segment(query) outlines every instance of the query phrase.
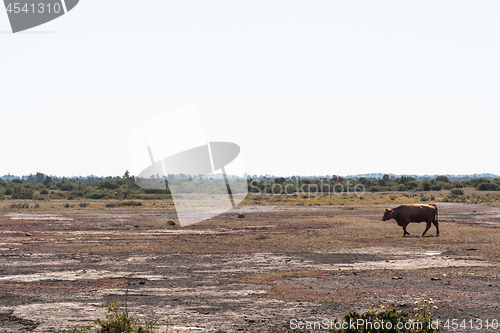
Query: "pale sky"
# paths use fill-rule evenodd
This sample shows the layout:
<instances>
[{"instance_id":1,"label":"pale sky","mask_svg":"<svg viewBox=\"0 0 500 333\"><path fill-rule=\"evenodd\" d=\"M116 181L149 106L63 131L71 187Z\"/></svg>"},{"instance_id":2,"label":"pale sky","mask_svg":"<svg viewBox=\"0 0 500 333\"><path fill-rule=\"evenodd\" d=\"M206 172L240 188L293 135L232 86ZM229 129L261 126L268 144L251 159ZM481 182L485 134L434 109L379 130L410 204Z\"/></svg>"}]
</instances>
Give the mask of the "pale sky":
<instances>
[{"instance_id":1,"label":"pale sky","mask_svg":"<svg viewBox=\"0 0 500 333\"><path fill-rule=\"evenodd\" d=\"M500 80L500 1L179 1L81 0L71 12L53 21L22 33L12 34L6 12L0 9L0 174L22 175L39 172L63 176L82 175L121 175L131 167L127 144L128 136L141 122L173 110L191 105L197 106L207 141L228 141L240 145L248 174L302 175L349 174L377 172L403 174L464 174L488 172L500 174L499 136Z\"/></svg>"}]
</instances>

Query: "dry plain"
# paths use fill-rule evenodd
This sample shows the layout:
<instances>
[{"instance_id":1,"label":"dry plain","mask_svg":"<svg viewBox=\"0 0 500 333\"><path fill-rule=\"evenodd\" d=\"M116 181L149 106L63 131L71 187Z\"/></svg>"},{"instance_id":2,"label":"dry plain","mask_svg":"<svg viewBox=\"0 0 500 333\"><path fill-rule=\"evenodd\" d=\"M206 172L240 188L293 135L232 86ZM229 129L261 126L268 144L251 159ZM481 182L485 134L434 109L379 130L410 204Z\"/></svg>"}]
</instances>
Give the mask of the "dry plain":
<instances>
[{"instance_id":1,"label":"dry plain","mask_svg":"<svg viewBox=\"0 0 500 333\"><path fill-rule=\"evenodd\" d=\"M251 197L235 210L203 222L184 228L168 225L169 220L177 222L174 206L168 201L145 201L138 207L106 207L106 201L90 201L88 206L80 207L78 201L52 201L28 204L30 208L12 207L13 200L0 202L0 332L56 332L83 324L105 314L102 304L115 301L146 322L158 321L161 328L174 332L288 332L291 319L306 321L340 318L349 310L366 311L372 306L382 304L411 311L414 302L423 298L432 298L438 307L434 317L441 320L452 319L500 319L500 206L437 202L442 235L436 238L434 226L429 230L428 237L420 237L425 225L413 223L408 227L411 237L402 237L403 232L394 221L381 222L384 208L417 198L388 198L379 198L362 202L332 198L299 198L271 199ZM237 218L242 212L246 218Z\"/></svg>"}]
</instances>

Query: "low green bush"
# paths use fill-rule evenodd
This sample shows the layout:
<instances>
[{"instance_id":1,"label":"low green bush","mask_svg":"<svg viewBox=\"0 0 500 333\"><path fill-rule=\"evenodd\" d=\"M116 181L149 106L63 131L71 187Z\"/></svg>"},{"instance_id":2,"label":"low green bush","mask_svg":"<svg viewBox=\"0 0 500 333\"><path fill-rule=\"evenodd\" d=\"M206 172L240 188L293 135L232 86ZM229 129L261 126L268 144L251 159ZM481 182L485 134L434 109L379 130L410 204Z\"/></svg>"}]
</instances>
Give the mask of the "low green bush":
<instances>
[{"instance_id":1,"label":"low green bush","mask_svg":"<svg viewBox=\"0 0 500 333\"><path fill-rule=\"evenodd\" d=\"M68 182L65 182L61 184L60 189L62 191L71 191L75 189L74 185Z\"/></svg>"},{"instance_id":2,"label":"low green bush","mask_svg":"<svg viewBox=\"0 0 500 333\"><path fill-rule=\"evenodd\" d=\"M381 311L377 312L372 308L368 311L360 314L354 311L349 312L344 316L343 321L336 320L330 325L329 332L338 333L404 333L408 332L423 333L433 333L439 331L437 323L432 320L432 315L436 307L431 299L429 300L423 300L415 302L415 308L412 313L404 310L400 310L393 308L388 305L380 305Z\"/></svg>"},{"instance_id":3,"label":"low green bush","mask_svg":"<svg viewBox=\"0 0 500 333\"><path fill-rule=\"evenodd\" d=\"M142 202L136 201L125 201L118 204L121 206L142 206Z\"/></svg>"},{"instance_id":4,"label":"low green bush","mask_svg":"<svg viewBox=\"0 0 500 333\"><path fill-rule=\"evenodd\" d=\"M104 306L107 307L108 313L104 319L97 319L85 326L68 330L67 333L161 333L158 329L158 321L151 323L146 323L142 324L137 318L129 315L127 311L121 311L119 306L113 302ZM168 329L162 332L167 333Z\"/></svg>"},{"instance_id":5,"label":"low green bush","mask_svg":"<svg viewBox=\"0 0 500 333\"><path fill-rule=\"evenodd\" d=\"M447 183L443 185L443 189L448 190L450 190L454 188L455 187L451 184Z\"/></svg>"},{"instance_id":6,"label":"low green bush","mask_svg":"<svg viewBox=\"0 0 500 333\"><path fill-rule=\"evenodd\" d=\"M453 195L462 195L464 194L463 190L459 189L454 189L449 192Z\"/></svg>"},{"instance_id":7,"label":"low green bush","mask_svg":"<svg viewBox=\"0 0 500 333\"><path fill-rule=\"evenodd\" d=\"M446 176L438 176L434 179L439 182L444 182L448 183L449 181L448 177Z\"/></svg>"},{"instance_id":8,"label":"low green bush","mask_svg":"<svg viewBox=\"0 0 500 333\"><path fill-rule=\"evenodd\" d=\"M33 199L34 195L34 192L32 188L24 186L16 186L11 190L10 188L5 191L5 194L9 195L10 194L12 199Z\"/></svg>"},{"instance_id":9,"label":"low green bush","mask_svg":"<svg viewBox=\"0 0 500 333\"><path fill-rule=\"evenodd\" d=\"M440 184L436 184L436 185L431 186L431 190L434 191L440 191L442 188Z\"/></svg>"},{"instance_id":10,"label":"low green bush","mask_svg":"<svg viewBox=\"0 0 500 333\"><path fill-rule=\"evenodd\" d=\"M14 209L29 209L30 207L30 205L26 203L22 203L16 204L18 203L14 203L9 205L9 208Z\"/></svg>"},{"instance_id":11,"label":"low green bush","mask_svg":"<svg viewBox=\"0 0 500 333\"><path fill-rule=\"evenodd\" d=\"M429 191L431 190L431 186L427 180L423 180L425 181L422 181L422 190L425 191Z\"/></svg>"},{"instance_id":12,"label":"low green bush","mask_svg":"<svg viewBox=\"0 0 500 333\"><path fill-rule=\"evenodd\" d=\"M142 206L142 202L136 201L124 201L122 202L116 202L108 203L107 202L106 207L111 207L111 208L115 207L124 206L130 206L128 207L135 206Z\"/></svg>"},{"instance_id":13,"label":"low green bush","mask_svg":"<svg viewBox=\"0 0 500 333\"><path fill-rule=\"evenodd\" d=\"M482 182L477 185L476 190L483 191L494 191L498 190L498 188L497 184L488 182Z\"/></svg>"}]
</instances>

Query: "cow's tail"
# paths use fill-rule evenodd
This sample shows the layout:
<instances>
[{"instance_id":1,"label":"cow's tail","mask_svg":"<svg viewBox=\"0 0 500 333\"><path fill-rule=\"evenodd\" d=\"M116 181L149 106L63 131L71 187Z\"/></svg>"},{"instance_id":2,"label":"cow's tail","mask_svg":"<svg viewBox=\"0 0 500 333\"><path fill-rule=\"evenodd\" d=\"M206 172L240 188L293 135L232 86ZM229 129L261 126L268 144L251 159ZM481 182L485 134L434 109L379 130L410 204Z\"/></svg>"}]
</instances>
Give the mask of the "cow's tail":
<instances>
[{"instance_id":1,"label":"cow's tail","mask_svg":"<svg viewBox=\"0 0 500 333\"><path fill-rule=\"evenodd\" d=\"M435 221L438 222L438 208L436 204L428 204L436 208L436 210Z\"/></svg>"}]
</instances>

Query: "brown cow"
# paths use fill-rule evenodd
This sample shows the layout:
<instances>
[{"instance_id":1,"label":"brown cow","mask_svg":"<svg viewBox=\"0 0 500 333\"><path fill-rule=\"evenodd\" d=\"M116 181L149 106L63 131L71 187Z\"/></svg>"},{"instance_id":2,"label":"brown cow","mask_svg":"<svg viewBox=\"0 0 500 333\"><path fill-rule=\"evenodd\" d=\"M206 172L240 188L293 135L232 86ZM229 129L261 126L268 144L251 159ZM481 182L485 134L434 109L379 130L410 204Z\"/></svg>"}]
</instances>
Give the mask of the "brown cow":
<instances>
[{"instance_id":1,"label":"brown cow","mask_svg":"<svg viewBox=\"0 0 500 333\"><path fill-rule=\"evenodd\" d=\"M422 235L424 236L431 226L431 222L436 228L437 232L437 236L439 236L439 224L437 218L438 210L436 204L405 204L392 209L386 209L382 220L385 221L392 219L396 220L399 226L403 228L404 232L403 236L410 235L406 229L407 225L411 222L426 222L427 224L426 228Z\"/></svg>"}]
</instances>

